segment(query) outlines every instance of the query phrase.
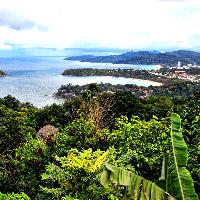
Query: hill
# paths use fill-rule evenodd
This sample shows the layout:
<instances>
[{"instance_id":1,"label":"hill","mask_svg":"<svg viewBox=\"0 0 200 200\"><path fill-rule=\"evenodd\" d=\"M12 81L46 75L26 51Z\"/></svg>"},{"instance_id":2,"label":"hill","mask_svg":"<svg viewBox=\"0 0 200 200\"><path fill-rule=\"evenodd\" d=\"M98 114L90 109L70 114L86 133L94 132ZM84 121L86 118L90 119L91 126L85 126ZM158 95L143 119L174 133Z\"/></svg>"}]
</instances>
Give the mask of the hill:
<instances>
[{"instance_id":1,"label":"hill","mask_svg":"<svg viewBox=\"0 0 200 200\"><path fill-rule=\"evenodd\" d=\"M103 63L124 64L132 64L153 65L171 65L169 66L176 65L179 61L183 64L200 64L200 53L198 52L191 51L187 50L177 50L179 51L167 52L163 53L156 51L141 51L135 52L133 51L124 53L119 55L99 56L88 55L80 56L75 56L66 58L66 60L77 60L82 62Z\"/></svg>"}]
</instances>

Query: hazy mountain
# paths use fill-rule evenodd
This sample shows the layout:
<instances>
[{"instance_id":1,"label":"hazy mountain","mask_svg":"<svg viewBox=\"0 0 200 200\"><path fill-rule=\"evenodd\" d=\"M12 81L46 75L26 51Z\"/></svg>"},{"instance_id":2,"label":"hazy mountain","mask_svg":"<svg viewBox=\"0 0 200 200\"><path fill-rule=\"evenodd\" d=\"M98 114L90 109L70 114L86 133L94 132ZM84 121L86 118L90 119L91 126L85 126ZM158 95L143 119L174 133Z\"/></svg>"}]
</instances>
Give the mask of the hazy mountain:
<instances>
[{"instance_id":1,"label":"hazy mountain","mask_svg":"<svg viewBox=\"0 0 200 200\"><path fill-rule=\"evenodd\" d=\"M159 64L174 65L178 63L179 61L183 64L191 64L189 63L196 64L200 64L200 53L192 51L184 50L179 50L177 51L167 52L163 53L156 51L141 51L135 52L133 51L124 53L119 55L101 56L86 55L84 56L75 56L66 58L66 60L78 60L82 62L108 63L121 64Z\"/></svg>"}]
</instances>

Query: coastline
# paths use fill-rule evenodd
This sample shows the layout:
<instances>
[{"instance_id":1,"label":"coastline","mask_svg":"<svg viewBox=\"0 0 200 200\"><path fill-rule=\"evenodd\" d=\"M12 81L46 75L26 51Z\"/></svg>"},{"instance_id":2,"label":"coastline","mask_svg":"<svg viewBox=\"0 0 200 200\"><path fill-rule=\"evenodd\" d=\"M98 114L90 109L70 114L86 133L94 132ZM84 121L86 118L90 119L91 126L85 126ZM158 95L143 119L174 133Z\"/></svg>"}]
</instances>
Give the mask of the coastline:
<instances>
[{"instance_id":1,"label":"coastline","mask_svg":"<svg viewBox=\"0 0 200 200\"><path fill-rule=\"evenodd\" d=\"M67 76L87 77L92 76L108 76L118 78L124 78L129 79L129 78L140 81L149 82L153 84L151 85L160 86L165 85L170 83L174 80L170 80L164 77L162 77L155 75L149 70L145 70L125 69L106 69L88 68L81 68L77 69L68 69L64 70L62 74L60 75ZM161 69L162 68L159 64L159 68Z\"/></svg>"},{"instance_id":2,"label":"coastline","mask_svg":"<svg viewBox=\"0 0 200 200\"><path fill-rule=\"evenodd\" d=\"M164 83L160 81L156 81L155 79L148 79L136 78L120 76L116 76L100 75L95 75L97 76L90 75L86 76L74 75L65 75L59 74L59 76L74 78L80 77L87 78L87 77L94 78L104 78L104 82L103 80L102 83L109 84L109 83L115 85L121 84L122 85L129 84L133 84L134 85L133 81L146 83L147 84L144 84L149 86L140 85L137 86L141 86L146 87L151 86L149 85L156 86L160 86L164 85ZM130 80L130 83L128 82L123 83L125 84L117 83L116 84L110 83L110 81L106 82L105 81L106 79L110 79L108 78L117 79L122 79L122 81L125 80ZM79 83L79 84L76 85L84 85L84 83L82 84ZM135 82L135 85L138 85L136 84Z\"/></svg>"},{"instance_id":3,"label":"coastline","mask_svg":"<svg viewBox=\"0 0 200 200\"><path fill-rule=\"evenodd\" d=\"M149 83L153 83L152 87L153 86L160 86L164 85L164 83L156 81L155 81L148 79L137 79L138 80ZM133 78L135 79L137 78Z\"/></svg>"}]
</instances>

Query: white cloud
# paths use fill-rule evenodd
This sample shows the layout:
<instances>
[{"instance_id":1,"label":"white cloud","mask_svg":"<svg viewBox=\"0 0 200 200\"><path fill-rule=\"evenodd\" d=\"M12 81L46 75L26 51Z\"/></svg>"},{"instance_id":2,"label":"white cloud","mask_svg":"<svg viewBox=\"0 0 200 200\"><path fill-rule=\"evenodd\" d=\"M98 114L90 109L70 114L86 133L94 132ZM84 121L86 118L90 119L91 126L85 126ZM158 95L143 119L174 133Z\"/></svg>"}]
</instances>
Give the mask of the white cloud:
<instances>
[{"instance_id":1,"label":"white cloud","mask_svg":"<svg viewBox=\"0 0 200 200\"><path fill-rule=\"evenodd\" d=\"M7 10L11 11L16 15L22 16L34 24L38 24L42 27L46 27L49 29L45 31L33 25L27 29L13 30L11 27L0 24L0 48L5 47L5 44L15 44L24 47L54 47L58 48L73 47L81 47L85 45L89 46L129 48L158 48L159 46L163 48L177 47L190 48L196 47L197 41L200 42L200 39L196 35L200 34L200 24L197 19L200 19L200 2L193 0L178 1L162 0L98 0L9 0L0 0L1 10Z\"/></svg>"}]
</instances>

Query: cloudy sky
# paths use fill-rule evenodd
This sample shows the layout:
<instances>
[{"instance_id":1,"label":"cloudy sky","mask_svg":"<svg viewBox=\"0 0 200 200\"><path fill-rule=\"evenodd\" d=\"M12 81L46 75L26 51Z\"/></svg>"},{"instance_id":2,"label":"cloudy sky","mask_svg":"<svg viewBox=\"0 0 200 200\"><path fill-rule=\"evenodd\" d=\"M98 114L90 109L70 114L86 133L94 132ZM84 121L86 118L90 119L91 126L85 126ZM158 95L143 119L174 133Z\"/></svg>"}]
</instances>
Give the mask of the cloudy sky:
<instances>
[{"instance_id":1,"label":"cloudy sky","mask_svg":"<svg viewBox=\"0 0 200 200\"><path fill-rule=\"evenodd\" d=\"M60 49L74 47L106 47L117 48L140 49L185 49L200 50L200 0L0 0L0 49L24 48L39 47L47 47Z\"/></svg>"}]
</instances>

